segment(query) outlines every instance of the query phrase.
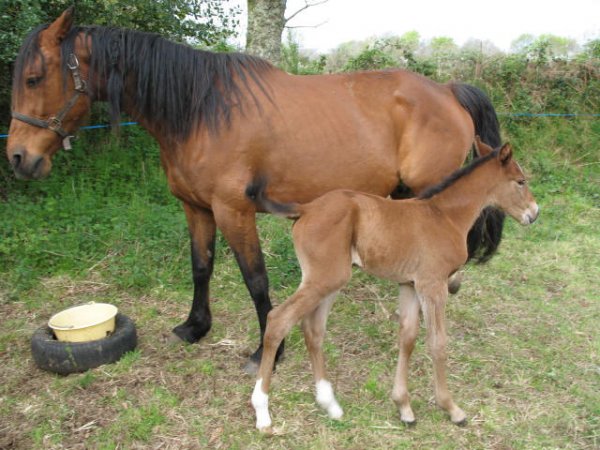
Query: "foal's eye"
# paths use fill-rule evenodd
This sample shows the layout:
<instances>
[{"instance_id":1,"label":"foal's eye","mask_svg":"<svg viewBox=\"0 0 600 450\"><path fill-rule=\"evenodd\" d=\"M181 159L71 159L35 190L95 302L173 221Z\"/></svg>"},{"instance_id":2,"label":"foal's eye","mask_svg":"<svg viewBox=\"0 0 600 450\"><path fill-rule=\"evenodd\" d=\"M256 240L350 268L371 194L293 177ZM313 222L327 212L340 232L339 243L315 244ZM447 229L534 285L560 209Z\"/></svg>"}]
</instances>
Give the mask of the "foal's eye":
<instances>
[{"instance_id":1,"label":"foal's eye","mask_svg":"<svg viewBox=\"0 0 600 450\"><path fill-rule=\"evenodd\" d=\"M41 82L42 77L30 77L26 79L26 84L28 88L32 88L39 84L40 80Z\"/></svg>"},{"instance_id":2,"label":"foal's eye","mask_svg":"<svg viewBox=\"0 0 600 450\"><path fill-rule=\"evenodd\" d=\"M522 179L521 179L517 181L518 185L521 186L525 186L526 182L526 180Z\"/></svg>"}]
</instances>

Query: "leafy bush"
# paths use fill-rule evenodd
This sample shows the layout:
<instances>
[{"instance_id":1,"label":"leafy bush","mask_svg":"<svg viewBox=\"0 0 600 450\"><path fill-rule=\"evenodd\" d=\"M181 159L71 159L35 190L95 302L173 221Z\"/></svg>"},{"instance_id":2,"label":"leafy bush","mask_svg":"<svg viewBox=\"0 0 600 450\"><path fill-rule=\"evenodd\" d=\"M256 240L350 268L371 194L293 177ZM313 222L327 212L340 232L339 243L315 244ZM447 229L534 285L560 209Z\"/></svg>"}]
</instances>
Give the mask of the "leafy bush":
<instances>
[{"instance_id":1,"label":"leafy bush","mask_svg":"<svg viewBox=\"0 0 600 450\"><path fill-rule=\"evenodd\" d=\"M384 69L398 66L398 61L383 50L378 48L367 48L355 57L351 58L346 64L343 71L371 70L376 69Z\"/></svg>"}]
</instances>

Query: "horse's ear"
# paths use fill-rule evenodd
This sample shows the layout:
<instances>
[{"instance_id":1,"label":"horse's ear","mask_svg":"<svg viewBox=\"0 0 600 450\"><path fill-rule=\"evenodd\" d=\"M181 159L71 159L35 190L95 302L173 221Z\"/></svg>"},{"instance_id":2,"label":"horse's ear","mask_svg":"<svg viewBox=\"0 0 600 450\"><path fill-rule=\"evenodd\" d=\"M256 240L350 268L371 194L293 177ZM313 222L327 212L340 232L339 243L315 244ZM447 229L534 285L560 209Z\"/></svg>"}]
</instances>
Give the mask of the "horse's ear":
<instances>
[{"instance_id":1,"label":"horse's ear","mask_svg":"<svg viewBox=\"0 0 600 450\"><path fill-rule=\"evenodd\" d=\"M73 24L74 16L74 6L70 6L53 22L48 27L43 33L43 38L48 43L57 45L62 42L69 31L70 31Z\"/></svg>"},{"instance_id":2,"label":"horse's ear","mask_svg":"<svg viewBox=\"0 0 600 450\"><path fill-rule=\"evenodd\" d=\"M507 143L503 145L498 154L498 157L502 165L506 165L512 158L512 149L509 143Z\"/></svg>"},{"instance_id":3,"label":"horse's ear","mask_svg":"<svg viewBox=\"0 0 600 450\"><path fill-rule=\"evenodd\" d=\"M483 142L477 134L475 137L475 143L476 149L478 156L484 156L492 152L493 150L490 146Z\"/></svg>"}]
</instances>

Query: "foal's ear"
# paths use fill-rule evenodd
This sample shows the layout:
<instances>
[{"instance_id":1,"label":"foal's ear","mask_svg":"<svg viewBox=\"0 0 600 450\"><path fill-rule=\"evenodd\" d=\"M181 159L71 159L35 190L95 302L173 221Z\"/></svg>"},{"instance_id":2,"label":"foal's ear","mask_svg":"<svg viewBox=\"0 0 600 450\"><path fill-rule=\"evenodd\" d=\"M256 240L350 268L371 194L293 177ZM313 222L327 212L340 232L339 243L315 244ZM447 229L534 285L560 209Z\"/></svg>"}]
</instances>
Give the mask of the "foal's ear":
<instances>
[{"instance_id":1,"label":"foal's ear","mask_svg":"<svg viewBox=\"0 0 600 450\"><path fill-rule=\"evenodd\" d=\"M53 22L48 27L43 33L42 37L46 43L52 45L52 44L56 45L60 44L71 29L74 19L74 6L70 6Z\"/></svg>"},{"instance_id":2,"label":"foal's ear","mask_svg":"<svg viewBox=\"0 0 600 450\"><path fill-rule=\"evenodd\" d=\"M503 145L498 154L498 157L502 165L506 165L512 158L512 149L509 143L507 143Z\"/></svg>"},{"instance_id":3,"label":"foal's ear","mask_svg":"<svg viewBox=\"0 0 600 450\"><path fill-rule=\"evenodd\" d=\"M484 156L492 152L493 150L490 146L483 142L477 134L475 137L475 143L476 149L478 156Z\"/></svg>"}]
</instances>

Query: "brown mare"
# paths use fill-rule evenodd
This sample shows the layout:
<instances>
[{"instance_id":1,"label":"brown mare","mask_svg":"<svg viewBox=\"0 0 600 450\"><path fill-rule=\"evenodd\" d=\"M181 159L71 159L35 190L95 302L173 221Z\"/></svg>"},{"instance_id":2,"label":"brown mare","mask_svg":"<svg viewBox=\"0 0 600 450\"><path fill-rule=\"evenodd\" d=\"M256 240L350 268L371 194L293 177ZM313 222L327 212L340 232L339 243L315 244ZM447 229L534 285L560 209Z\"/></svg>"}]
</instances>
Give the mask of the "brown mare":
<instances>
[{"instance_id":1,"label":"brown mare","mask_svg":"<svg viewBox=\"0 0 600 450\"><path fill-rule=\"evenodd\" d=\"M409 424L416 420L410 405L407 383L409 359L419 330L419 313L422 309L427 331L427 344L433 360L435 397L438 405L449 413L453 423L464 424L467 416L453 401L446 382L446 334L444 317L448 278L466 262L468 255L466 240L468 231L484 208L492 205L500 208L525 226L536 221L539 210L519 166L512 158L512 151L508 143L495 151L478 140L477 144L481 157L453 174L440 184L424 192L416 199L393 200L347 190L332 191L305 205L281 204L271 200L264 194L265 184L261 181L249 187L247 193L262 209L298 219L293 228L294 245L302 271L302 281L296 292L282 304L269 312L264 341L263 355L251 401L257 414L257 428L267 431L272 424L268 409L268 393L277 347L295 323L302 319L302 327L316 382L316 400L332 418L340 418L343 412L335 398L331 384L327 381L322 347L327 318L337 293L351 278L353 263L370 274L400 283L399 309L400 313L399 356L392 397L399 409L401 420Z\"/></svg>"},{"instance_id":2,"label":"brown mare","mask_svg":"<svg viewBox=\"0 0 600 450\"><path fill-rule=\"evenodd\" d=\"M491 146L500 146L499 125L493 108L486 96L474 87L458 83L441 85L413 73L399 70L317 76L292 76L255 57L242 54L214 54L170 42L157 35L122 29L72 26L73 10L68 9L50 25L40 26L27 37L16 60L13 85L13 119L10 125L7 155L17 177L24 179L42 178L50 172L52 156L63 146L68 147L70 135L80 126L94 101L108 101L114 124L119 122L121 109L140 123L159 141L161 159L172 193L182 201L190 232L194 288L193 301L188 319L172 331L186 342L196 342L210 330L209 283L213 268L215 233L218 226L233 251L257 311L262 337L271 305L266 272L256 228L256 205L245 196L246 185L259 177L268 180L269 196L280 201L306 203L329 191L343 187L386 197L394 191L417 195L462 165L477 132ZM489 257L500 242L503 216L498 210L486 210L469 235L470 255L482 259ZM263 350L261 345L251 357L255 370Z\"/></svg>"}]
</instances>

